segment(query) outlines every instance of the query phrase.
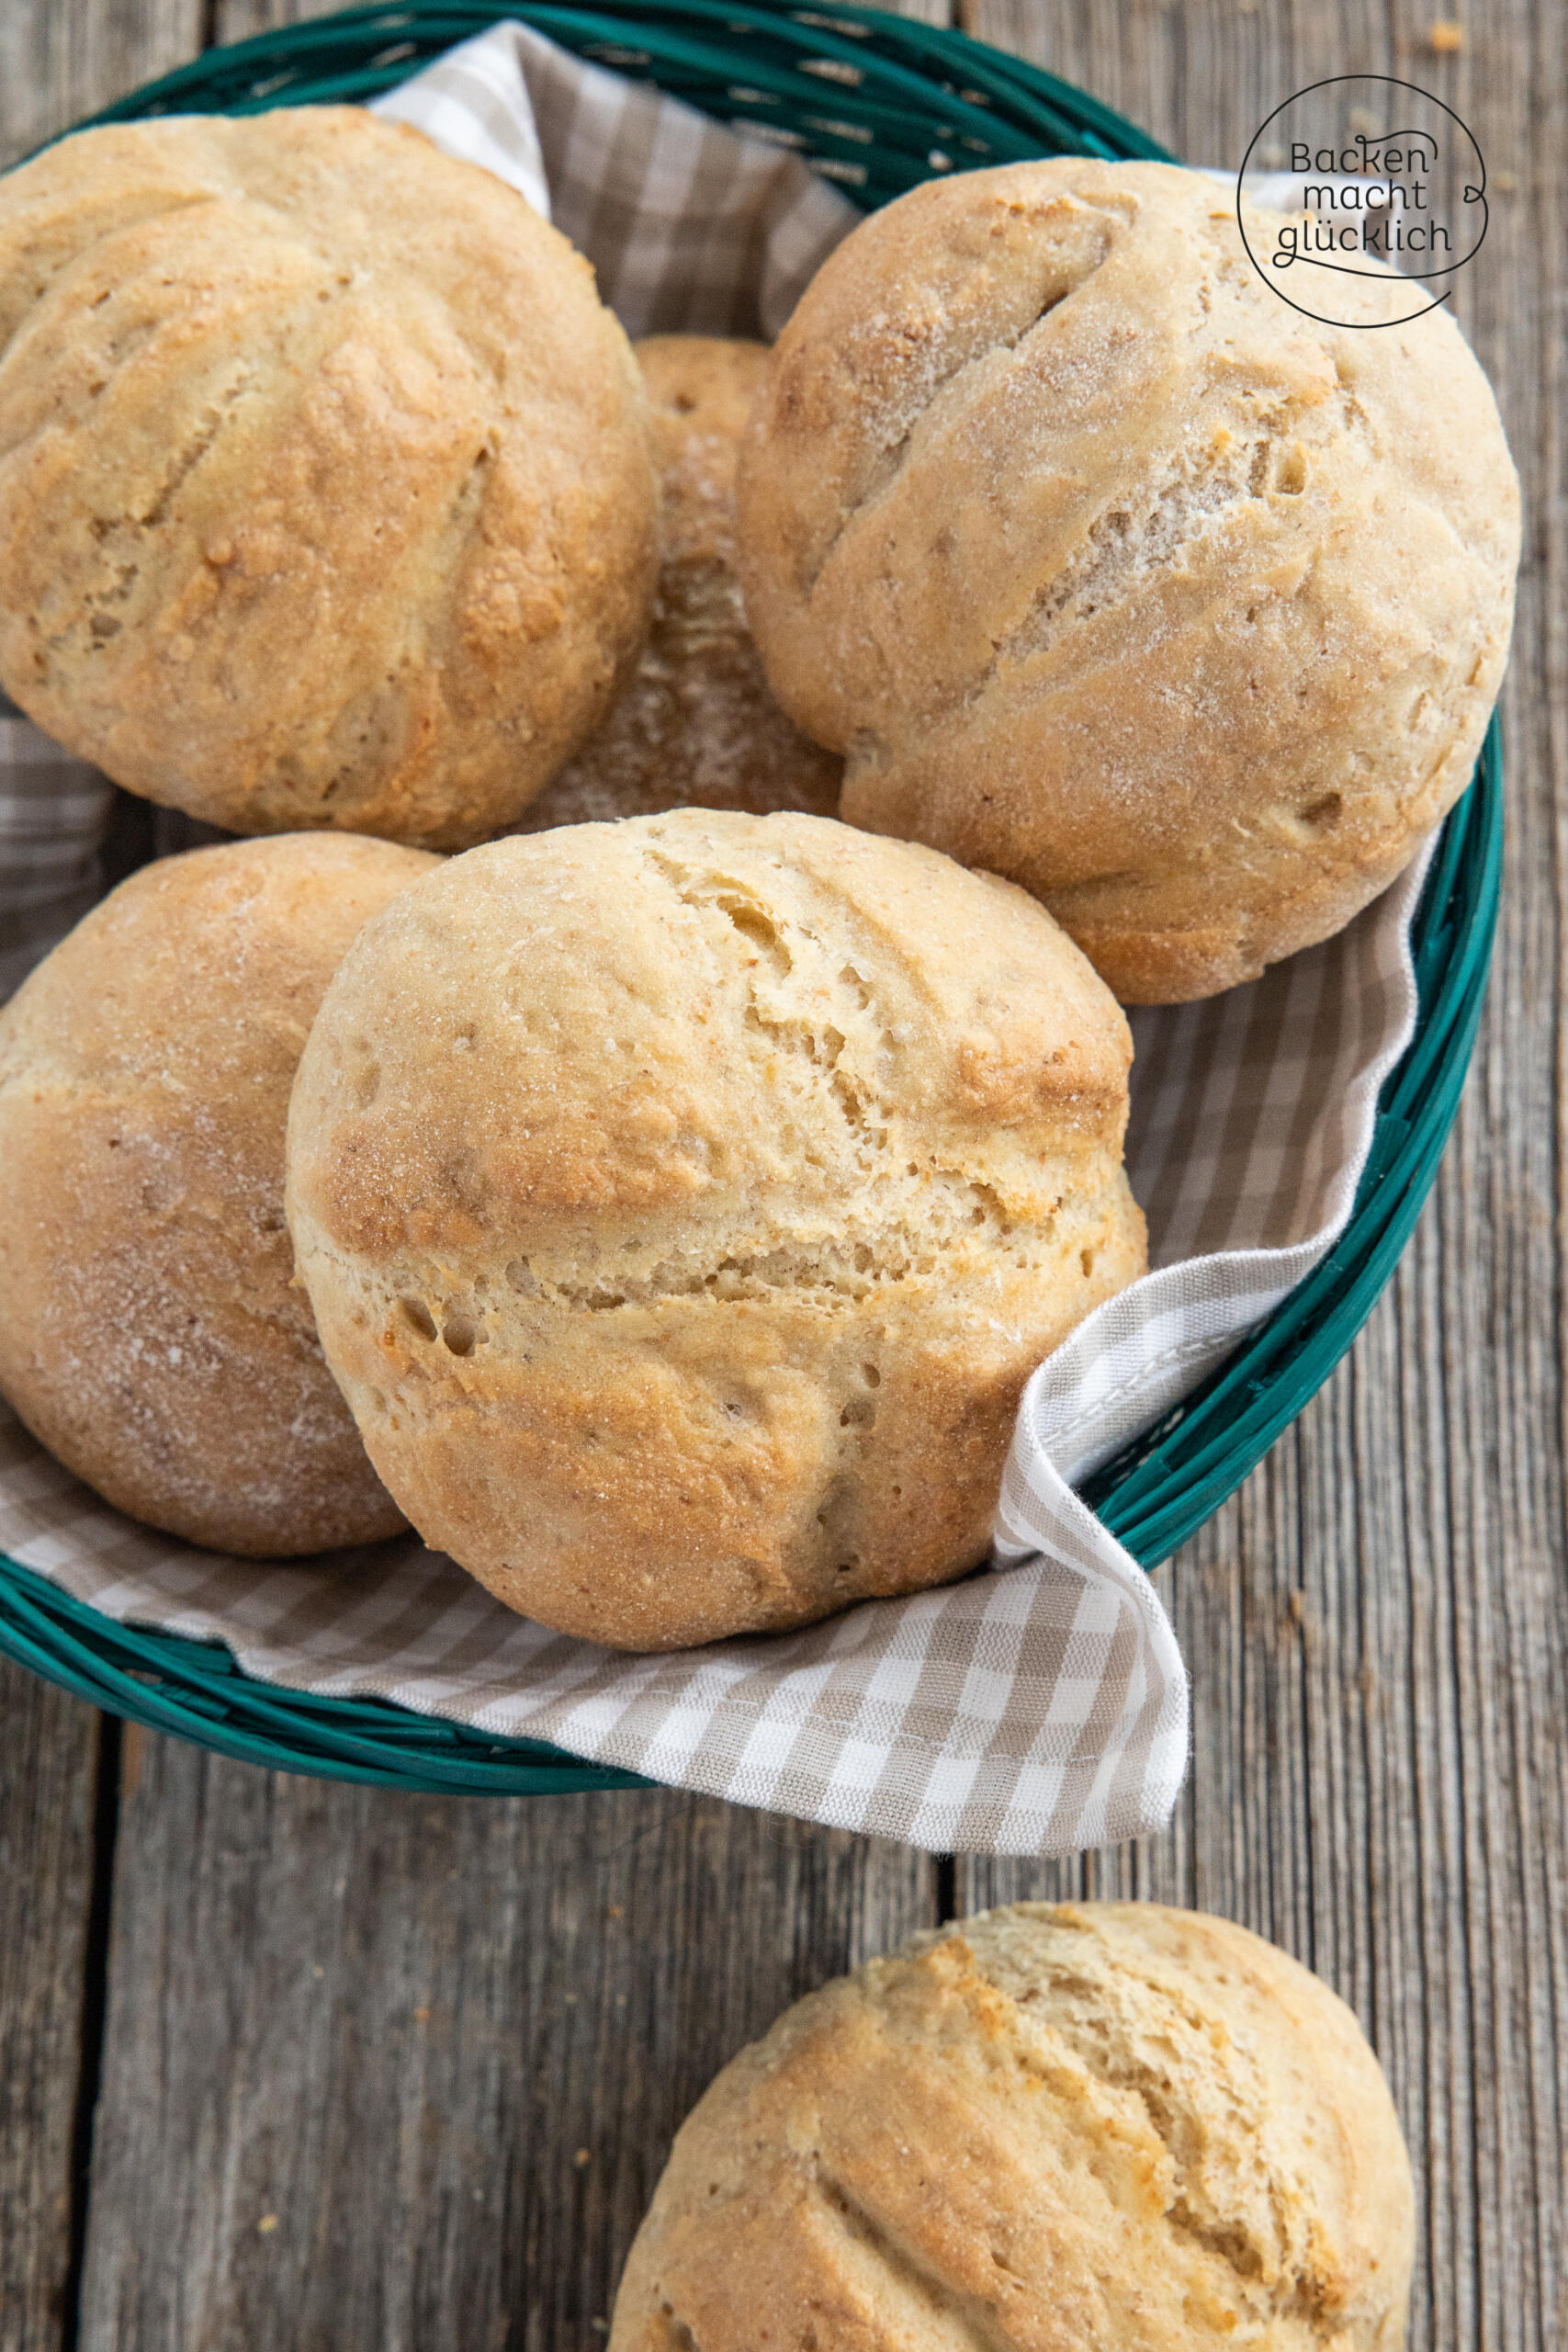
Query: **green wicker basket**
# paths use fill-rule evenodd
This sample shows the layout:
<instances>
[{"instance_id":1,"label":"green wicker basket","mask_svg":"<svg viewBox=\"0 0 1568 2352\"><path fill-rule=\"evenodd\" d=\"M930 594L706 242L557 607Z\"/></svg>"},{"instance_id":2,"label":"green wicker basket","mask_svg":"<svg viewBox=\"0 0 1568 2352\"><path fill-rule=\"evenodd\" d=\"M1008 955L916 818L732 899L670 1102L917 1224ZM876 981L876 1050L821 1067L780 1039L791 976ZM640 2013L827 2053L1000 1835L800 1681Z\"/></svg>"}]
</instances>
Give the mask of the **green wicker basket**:
<instances>
[{"instance_id":1,"label":"green wicker basket","mask_svg":"<svg viewBox=\"0 0 1568 2352\"><path fill-rule=\"evenodd\" d=\"M519 18L569 49L682 99L734 127L779 133L869 209L937 173L1061 153L1169 160L1156 143L1107 108L1028 63L953 33L852 6L783 7L682 0L653 9L619 0L587 8L514 4L359 8L214 51L105 109L98 122L177 111L254 112L283 105L367 100L502 17ZM1343 1356L1393 1270L1432 1180L1456 1108L1476 1029L1497 910L1502 822L1500 737L1494 719L1471 787L1447 820L1411 932L1420 1002L1414 1041L1382 1089L1370 1157L1346 1232L1315 1271L1199 1391L1094 1476L1085 1494L1108 1527L1148 1567L1168 1555L1243 1480ZM380 1701L319 1698L247 1678L220 1645L118 1625L17 1564L0 1560L0 1651L110 1712L276 1769L408 1788L515 1793L646 1785L634 1775L588 1765L536 1740L495 1738Z\"/></svg>"}]
</instances>

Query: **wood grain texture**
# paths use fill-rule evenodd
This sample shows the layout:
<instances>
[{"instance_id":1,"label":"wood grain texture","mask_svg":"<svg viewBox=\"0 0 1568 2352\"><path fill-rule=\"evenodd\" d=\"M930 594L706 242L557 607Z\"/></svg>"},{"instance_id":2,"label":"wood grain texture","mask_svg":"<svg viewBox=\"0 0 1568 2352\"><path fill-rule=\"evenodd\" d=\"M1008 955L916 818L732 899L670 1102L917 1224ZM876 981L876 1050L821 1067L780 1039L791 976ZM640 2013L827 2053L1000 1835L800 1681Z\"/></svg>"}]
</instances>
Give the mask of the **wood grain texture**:
<instances>
[{"instance_id":1,"label":"wood grain texture","mask_svg":"<svg viewBox=\"0 0 1568 2352\"><path fill-rule=\"evenodd\" d=\"M0 168L135 85L165 73L200 49L203 30L203 0L4 0L0 6Z\"/></svg>"},{"instance_id":2,"label":"wood grain texture","mask_svg":"<svg viewBox=\"0 0 1568 2352\"><path fill-rule=\"evenodd\" d=\"M1168 1837L1066 1865L961 1864L960 1909L1025 1894L1133 1894L1198 1905L1243 1920L1314 1966L1357 2007L1390 2071L1415 2159L1426 2222L1410 2343L1438 2352L1558 2352L1568 2340L1568 1560L1564 1511L1562 1007L1568 535L1562 481L1568 18L1551 6L1489 8L1456 58L1430 51L1426 11L1038 5L967 0L966 27L1095 91L1191 160L1235 166L1254 130L1292 92L1331 72L1370 71L1414 79L1447 100L1474 130L1493 178L1485 252L1458 282L1458 311L1495 386L1526 489L1527 542L1514 660L1506 694L1510 808L1502 926L1476 1062L1439 1182L1404 1262L1348 1361L1235 1499L1160 1575L1193 1676L1195 1770Z\"/></svg>"},{"instance_id":3,"label":"wood grain texture","mask_svg":"<svg viewBox=\"0 0 1568 2352\"><path fill-rule=\"evenodd\" d=\"M211 40L218 44L229 44L284 26L302 22L334 12L335 0L215 0L211 17Z\"/></svg>"},{"instance_id":4,"label":"wood grain texture","mask_svg":"<svg viewBox=\"0 0 1568 2352\"><path fill-rule=\"evenodd\" d=\"M337 0L215 0L212 15L212 37L217 42L227 43L248 38L280 26L300 22L332 13ZM953 0L883 0L889 12L943 26L955 20Z\"/></svg>"},{"instance_id":5,"label":"wood grain texture","mask_svg":"<svg viewBox=\"0 0 1568 2352\"><path fill-rule=\"evenodd\" d=\"M73 2249L73 2147L83 2058L84 1993L93 1885L95 1806L100 1730L95 1711L0 1659L0 2352L51 2352L61 2342Z\"/></svg>"},{"instance_id":6,"label":"wood grain texture","mask_svg":"<svg viewBox=\"0 0 1568 2352\"><path fill-rule=\"evenodd\" d=\"M107 2024L82 2309L83 2352L156 2352L206 2346L275 2352L558 2352L601 2344L619 2268L677 2124L719 2065L802 1991L935 1918L935 1865L911 1852L666 1792L502 1801L409 1797L265 1774L153 1737L120 1816Z\"/></svg>"},{"instance_id":7,"label":"wood grain texture","mask_svg":"<svg viewBox=\"0 0 1568 2352\"><path fill-rule=\"evenodd\" d=\"M1402 1268L1348 1363L1240 1494L1160 1577L1194 1675L1195 1769L1168 1836L1060 1866L960 1864L960 1910L1024 1893L1158 1895L1240 1917L1314 1964L1358 2007L1389 2068L1414 2152L1426 2220L1410 2352L1560 2352L1568 2343L1568 1550L1565 1530L1564 872L1568 870L1568 509L1562 452L1568 19L1553 0L1504 0L1474 17L1457 57L1430 51L1431 9L1339 0L964 0L965 26L1096 92L1192 160L1228 164L1283 96L1326 73L1404 74L1458 107L1488 158L1494 203L1485 254L1460 281L1460 312L1500 391L1530 515L1507 714L1511 805L1502 933L1476 1065L1438 1187ZM680 2117L718 2064L801 1990L936 1915L939 1874L920 1857L666 1794L513 1803L406 1799L264 1776L151 1739L124 1807L80 2343L94 2352L244 2344L250 2352L502 2346L561 2352L601 2344L615 2267ZM75 1710L18 1679L38 1724L0 1716L0 1832L25 1859L0 1879L0 2098L30 2101L21 2147L0 2132L0 2346L55 2347L69 2233L58 2205L76 2085L85 1886ZM6 0L0 10L0 153L10 154L197 46L202 11L167 0ZM318 9L263 0L215 0L209 33L231 40Z\"/></svg>"}]
</instances>

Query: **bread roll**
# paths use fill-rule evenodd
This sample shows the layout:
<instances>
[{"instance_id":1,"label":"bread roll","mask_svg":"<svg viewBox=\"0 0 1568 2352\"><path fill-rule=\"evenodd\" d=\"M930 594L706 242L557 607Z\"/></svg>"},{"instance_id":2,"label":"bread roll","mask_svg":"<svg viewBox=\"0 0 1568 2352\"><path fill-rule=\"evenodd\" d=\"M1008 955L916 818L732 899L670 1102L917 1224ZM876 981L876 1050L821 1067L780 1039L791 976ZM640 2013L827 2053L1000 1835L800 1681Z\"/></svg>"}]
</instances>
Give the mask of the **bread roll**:
<instances>
[{"instance_id":1,"label":"bread roll","mask_svg":"<svg viewBox=\"0 0 1568 2352\"><path fill-rule=\"evenodd\" d=\"M1008 876L1043 899L1124 1001L1177 1001L1222 990L1340 927L1394 877L1469 780L1506 656L1519 538L1518 489L1487 382L1446 310L1394 325L1386 277L1335 279L1366 325L1336 330L1302 316L1263 282L1242 247L1232 195L1200 175L1164 164L1064 159L967 174L921 187L866 220L819 271L780 340L741 460L739 516L749 615L775 693L801 727L848 757L840 813L852 823L924 842ZM1253 250L1272 253L1279 220L1250 215Z\"/></svg>"},{"instance_id":2,"label":"bread roll","mask_svg":"<svg viewBox=\"0 0 1568 2352\"><path fill-rule=\"evenodd\" d=\"M589 266L511 188L483 169L444 156L423 134L350 107L307 107L245 119L171 118L81 131L0 180L0 684L47 732L134 791L242 833L330 827L446 848L485 838L511 821L595 726L641 642L656 566L656 502L645 398L626 336L597 300Z\"/></svg>"},{"instance_id":3,"label":"bread roll","mask_svg":"<svg viewBox=\"0 0 1568 2352\"><path fill-rule=\"evenodd\" d=\"M378 841L304 835L199 850L135 872L56 946L0 1014L0 1390L43 1443L117 1508L194 1544L256 1557L304 1554L389 1536L403 1523L373 1472L322 1357L293 1265L283 1214L284 1141L289 1091L306 1034L333 971L361 923L434 860Z\"/></svg>"},{"instance_id":4,"label":"bread roll","mask_svg":"<svg viewBox=\"0 0 1568 2352\"><path fill-rule=\"evenodd\" d=\"M1282 1952L1229 1922L1147 1904L1019 1905L974 1917L810 1995L724 2069L683 2126L626 2266L608 2352L752 2352L761 2344L793 2352L1183 2352L1266 2346L1277 2352L1399 2352L1414 2254L1410 2170L1388 2090L1353 2016L1326 1986Z\"/></svg>"},{"instance_id":5,"label":"bread roll","mask_svg":"<svg viewBox=\"0 0 1568 2352\"><path fill-rule=\"evenodd\" d=\"M766 812L788 808L830 816L836 812L842 763L799 732L773 698L747 625L734 560L734 479L740 437L767 360L767 345L747 341L673 334L648 338L634 347L649 390L662 492L661 561L650 633L638 664L595 735L529 808L516 830L531 831L691 806Z\"/></svg>"},{"instance_id":6,"label":"bread roll","mask_svg":"<svg viewBox=\"0 0 1568 2352\"><path fill-rule=\"evenodd\" d=\"M419 1531L520 1612L617 1648L660 1649L815 1620L853 1600L942 1582L983 1559L1019 1393L1030 1371L1090 1309L1144 1270L1144 1230L1121 1164L1131 1045L1123 1017L1077 951L1026 895L917 847L879 841L820 818L682 811L491 843L429 876L365 930L328 993L302 1062L290 1117L288 1217L324 1346L382 1477Z\"/></svg>"}]
</instances>

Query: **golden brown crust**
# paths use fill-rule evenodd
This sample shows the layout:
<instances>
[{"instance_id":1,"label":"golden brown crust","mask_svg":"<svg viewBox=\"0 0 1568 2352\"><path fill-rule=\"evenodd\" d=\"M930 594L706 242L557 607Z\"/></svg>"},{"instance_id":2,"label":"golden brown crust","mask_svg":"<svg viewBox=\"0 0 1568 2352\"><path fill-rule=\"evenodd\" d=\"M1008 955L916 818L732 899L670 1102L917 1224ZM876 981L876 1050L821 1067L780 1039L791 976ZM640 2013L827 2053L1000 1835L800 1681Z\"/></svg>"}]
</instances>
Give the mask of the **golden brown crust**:
<instances>
[{"instance_id":1,"label":"golden brown crust","mask_svg":"<svg viewBox=\"0 0 1568 2352\"><path fill-rule=\"evenodd\" d=\"M1446 311L1371 331L1319 327L1275 298L1243 253L1230 199L1200 175L1160 164L1059 160L961 175L920 187L866 220L820 270L780 341L741 458L739 516L748 611L775 692L802 727L848 756L841 814L1009 875L1047 903L1124 1001L1175 1001L1214 992L1337 929L1391 880L1468 781L1506 656L1519 531L1517 485L1486 380ZM1341 279L1370 322L1388 312L1383 281ZM1267 254L1279 224L1252 216L1253 243Z\"/></svg>"},{"instance_id":2,"label":"golden brown crust","mask_svg":"<svg viewBox=\"0 0 1568 2352\"><path fill-rule=\"evenodd\" d=\"M1281 1952L1229 1922L1147 1905L1021 1905L976 1917L810 1995L724 2070L682 2127L627 2263L614 2316L609 2352L1194 2352L1208 2345L1302 2352L1399 2352L1414 2245L1409 2166L1386 2086L1354 2018L1325 1985Z\"/></svg>"},{"instance_id":3,"label":"golden brown crust","mask_svg":"<svg viewBox=\"0 0 1568 2352\"><path fill-rule=\"evenodd\" d=\"M829 816L836 812L843 763L797 730L769 690L746 620L735 563L734 478L741 434L767 362L767 345L746 341L672 334L645 339L635 346L649 390L662 493L661 564L649 635L637 669L592 739L534 803L517 830L529 831L693 806L763 813L787 808Z\"/></svg>"},{"instance_id":4,"label":"golden brown crust","mask_svg":"<svg viewBox=\"0 0 1568 2352\"><path fill-rule=\"evenodd\" d=\"M47 731L137 792L243 832L329 826L447 848L486 837L512 820L592 729L641 641L656 562L656 498L641 383L622 330L597 300L589 266L500 179L355 107L306 107L249 119L177 118L82 131L0 181L0 683Z\"/></svg>"},{"instance_id":5,"label":"golden brown crust","mask_svg":"<svg viewBox=\"0 0 1568 2352\"><path fill-rule=\"evenodd\" d=\"M118 1509L201 1546L263 1557L315 1552L389 1536L403 1522L375 1476L319 1349L307 1301L296 1286L283 1210L284 1142L289 1089L308 1029L334 967L363 921L434 861L378 841L302 835L199 850L141 869L87 916L0 1012L0 1389L40 1441Z\"/></svg>"},{"instance_id":6,"label":"golden brown crust","mask_svg":"<svg viewBox=\"0 0 1568 2352\"><path fill-rule=\"evenodd\" d=\"M326 1350L382 1476L419 1530L521 1611L616 1647L663 1648L818 1618L855 1600L942 1581L983 1558L1018 1395L1030 1370L1093 1306L1144 1270L1144 1229L1121 1169L1131 1044L1123 1019L1085 961L1025 894L936 856L814 818L684 811L496 842L433 875L365 933L329 994L302 1064L290 1120L288 1218Z\"/></svg>"}]
</instances>

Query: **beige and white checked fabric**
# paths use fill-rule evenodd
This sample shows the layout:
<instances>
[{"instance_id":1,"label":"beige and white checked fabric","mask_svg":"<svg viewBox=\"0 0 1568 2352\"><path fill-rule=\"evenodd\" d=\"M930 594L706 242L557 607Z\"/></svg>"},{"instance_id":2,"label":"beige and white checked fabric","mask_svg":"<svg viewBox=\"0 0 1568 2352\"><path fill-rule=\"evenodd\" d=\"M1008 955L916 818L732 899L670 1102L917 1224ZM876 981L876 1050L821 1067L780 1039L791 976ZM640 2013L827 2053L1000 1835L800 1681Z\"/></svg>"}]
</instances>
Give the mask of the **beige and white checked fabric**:
<instances>
[{"instance_id":1,"label":"beige and white checked fabric","mask_svg":"<svg viewBox=\"0 0 1568 2352\"><path fill-rule=\"evenodd\" d=\"M1178 1400L1317 1261L1348 1215L1382 1080L1409 1040L1416 1001L1406 941L1420 876L1415 869L1337 939L1207 1004L1138 1012L1129 1165L1148 1215L1154 1272L1099 1312L1037 1372L1025 1393L998 1510L997 1566L939 1592L865 1605L801 1634L723 1643L692 1654L627 1658L516 1619L453 1566L410 1539L319 1564L261 1566L196 1552L119 1518L62 1469L7 1415L0 1419L0 1547L113 1618L225 1641L248 1674L319 1693L374 1695L734 1800L944 1849L1037 1853L1117 1840L1164 1823L1186 1770L1187 1680L1169 1624L1146 1577L1080 1502L1070 1485ZM817 265L858 216L795 158L574 59L520 26L498 26L377 103L516 184L587 252L630 331L776 332ZM135 805L0 705L0 983L8 989L107 884ZM213 832L161 811L146 838L164 851Z\"/></svg>"}]
</instances>

